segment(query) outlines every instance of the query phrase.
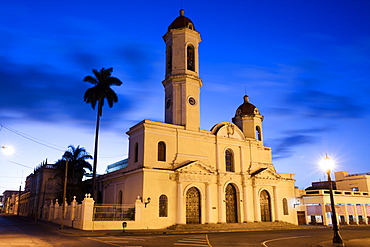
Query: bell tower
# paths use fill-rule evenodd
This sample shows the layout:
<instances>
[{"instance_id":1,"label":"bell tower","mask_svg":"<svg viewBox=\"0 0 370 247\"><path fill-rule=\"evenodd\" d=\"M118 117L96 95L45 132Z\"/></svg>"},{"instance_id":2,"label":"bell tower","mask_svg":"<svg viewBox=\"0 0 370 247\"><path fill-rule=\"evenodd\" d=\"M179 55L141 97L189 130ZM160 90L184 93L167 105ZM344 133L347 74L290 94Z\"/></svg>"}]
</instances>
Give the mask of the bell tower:
<instances>
[{"instance_id":1,"label":"bell tower","mask_svg":"<svg viewBox=\"0 0 370 247\"><path fill-rule=\"evenodd\" d=\"M262 126L263 118L264 118L260 113L257 107L249 102L249 98L246 94L243 98L244 99L244 103L237 108L234 118L232 119L233 123L239 127L243 132L246 138L255 139L253 140L259 141L263 144Z\"/></svg>"},{"instance_id":2,"label":"bell tower","mask_svg":"<svg viewBox=\"0 0 370 247\"><path fill-rule=\"evenodd\" d=\"M170 25L167 32L163 37L166 44L166 60L165 79L162 83L165 90L165 122L178 125L183 125L186 129L198 131L200 128L200 89L202 82L199 76L199 64L198 47L201 40L200 33L196 31L194 25L190 19L184 16L184 10L180 10L180 15Z\"/></svg>"}]
</instances>

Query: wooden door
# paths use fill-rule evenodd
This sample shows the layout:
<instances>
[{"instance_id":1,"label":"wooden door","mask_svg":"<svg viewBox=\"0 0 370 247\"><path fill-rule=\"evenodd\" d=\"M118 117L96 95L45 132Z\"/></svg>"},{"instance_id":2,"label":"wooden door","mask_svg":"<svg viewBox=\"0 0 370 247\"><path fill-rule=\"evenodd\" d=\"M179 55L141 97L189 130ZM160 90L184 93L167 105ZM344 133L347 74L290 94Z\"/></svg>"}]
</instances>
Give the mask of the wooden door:
<instances>
[{"instance_id":1,"label":"wooden door","mask_svg":"<svg viewBox=\"0 0 370 247\"><path fill-rule=\"evenodd\" d=\"M231 184L228 184L226 188L225 194L226 210L226 219L227 223L236 223L237 221L238 216L237 213L237 196L235 187Z\"/></svg>"},{"instance_id":2,"label":"wooden door","mask_svg":"<svg viewBox=\"0 0 370 247\"><path fill-rule=\"evenodd\" d=\"M260 201L261 217L261 221L266 222L270 222L271 220L271 202L269 193L265 190L263 190L260 195Z\"/></svg>"},{"instance_id":3,"label":"wooden door","mask_svg":"<svg viewBox=\"0 0 370 247\"><path fill-rule=\"evenodd\" d=\"M189 224L200 224L201 222L201 202L200 193L198 189L194 187L192 187L187 191L186 198L186 223Z\"/></svg>"}]
</instances>

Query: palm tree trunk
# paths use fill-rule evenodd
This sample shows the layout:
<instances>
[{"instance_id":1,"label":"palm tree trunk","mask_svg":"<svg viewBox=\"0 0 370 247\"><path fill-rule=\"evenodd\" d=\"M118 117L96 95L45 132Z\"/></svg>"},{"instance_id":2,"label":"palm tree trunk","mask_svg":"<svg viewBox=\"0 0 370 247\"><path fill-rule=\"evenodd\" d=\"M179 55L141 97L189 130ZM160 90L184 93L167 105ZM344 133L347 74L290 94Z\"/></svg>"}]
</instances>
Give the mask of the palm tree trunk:
<instances>
[{"instance_id":1,"label":"palm tree trunk","mask_svg":"<svg viewBox=\"0 0 370 247\"><path fill-rule=\"evenodd\" d=\"M95 186L96 180L96 171L97 165L98 147L99 128L100 122L100 118L102 114L102 100L100 100L98 101L97 120L96 125L95 140L94 153L93 164L93 168L92 187L92 195L96 203L98 199L97 197L96 184Z\"/></svg>"}]
</instances>

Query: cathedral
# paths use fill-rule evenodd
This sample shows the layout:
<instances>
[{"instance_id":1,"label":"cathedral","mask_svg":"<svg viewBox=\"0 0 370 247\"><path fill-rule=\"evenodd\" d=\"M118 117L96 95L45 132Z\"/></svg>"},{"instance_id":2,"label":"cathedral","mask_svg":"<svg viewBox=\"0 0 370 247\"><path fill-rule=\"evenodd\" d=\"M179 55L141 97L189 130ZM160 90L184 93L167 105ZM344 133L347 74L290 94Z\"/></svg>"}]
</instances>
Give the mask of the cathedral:
<instances>
[{"instance_id":1,"label":"cathedral","mask_svg":"<svg viewBox=\"0 0 370 247\"><path fill-rule=\"evenodd\" d=\"M144 120L131 127L127 133L129 137L129 154L127 167L99 176L100 191L103 203L118 204L133 204L139 199L146 205L141 210L145 211L145 229L163 228L176 224L231 223L281 221L297 224L297 217L294 207L295 199L294 174L277 173L272 162L272 149L264 146L263 123L264 118L257 107L250 103L248 96L241 97L241 105L235 107L235 115L230 122L217 123L209 130L200 130L200 90L202 86L202 80L199 76L199 45L201 37L193 22L184 15L184 10L180 10L180 14L168 27L167 32L163 37L166 55L165 76L162 82L165 92L164 99L165 117L164 122Z\"/></svg>"}]
</instances>

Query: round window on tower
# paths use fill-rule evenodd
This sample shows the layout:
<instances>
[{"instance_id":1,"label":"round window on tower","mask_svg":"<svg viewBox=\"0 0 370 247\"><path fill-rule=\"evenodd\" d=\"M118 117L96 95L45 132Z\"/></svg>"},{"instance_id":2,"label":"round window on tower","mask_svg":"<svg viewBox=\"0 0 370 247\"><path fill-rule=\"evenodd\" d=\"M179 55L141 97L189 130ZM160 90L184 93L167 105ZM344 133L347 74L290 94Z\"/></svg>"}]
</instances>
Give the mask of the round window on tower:
<instances>
[{"instance_id":1,"label":"round window on tower","mask_svg":"<svg viewBox=\"0 0 370 247\"><path fill-rule=\"evenodd\" d=\"M168 109L169 109L171 105L171 98L167 98L165 106L167 110Z\"/></svg>"},{"instance_id":2,"label":"round window on tower","mask_svg":"<svg viewBox=\"0 0 370 247\"><path fill-rule=\"evenodd\" d=\"M190 105L196 105L196 101L194 97L189 97L188 101Z\"/></svg>"}]
</instances>

